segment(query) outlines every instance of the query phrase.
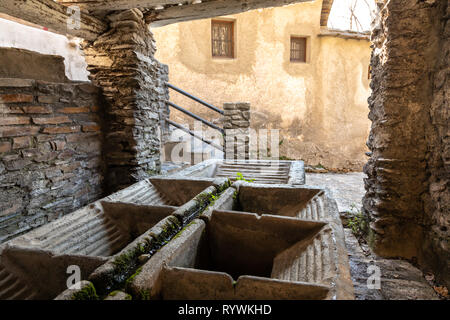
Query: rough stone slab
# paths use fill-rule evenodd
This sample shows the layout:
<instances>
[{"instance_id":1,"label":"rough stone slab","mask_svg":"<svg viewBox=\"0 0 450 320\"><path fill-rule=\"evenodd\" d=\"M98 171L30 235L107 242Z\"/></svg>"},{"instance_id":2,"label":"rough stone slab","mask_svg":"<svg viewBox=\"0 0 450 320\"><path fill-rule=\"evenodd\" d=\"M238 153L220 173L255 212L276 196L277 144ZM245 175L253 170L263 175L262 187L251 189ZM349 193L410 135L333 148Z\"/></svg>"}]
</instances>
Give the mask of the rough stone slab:
<instances>
[{"instance_id":1,"label":"rough stone slab","mask_svg":"<svg viewBox=\"0 0 450 320\"><path fill-rule=\"evenodd\" d=\"M157 297L160 293L162 281L162 271L165 265L178 265L193 266L195 262L195 253L205 227L205 223L198 219L196 219L184 229L171 241L159 251L142 267L142 271L134 278L130 286L133 295L138 297L142 295L143 292L147 293L150 299Z\"/></svg>"},{"instance_id":2,"label":"rough stone slab","mask_svg":"<svg viewBox=\"0 0 450 320\"><path fill-rule=\"evenodd\" d=\"M33 86L34 82L34 80L23 79L13 78L0 78L0 87L14 87L18 88L19 87L29 87Z\"/></svg>"}]
</instances>

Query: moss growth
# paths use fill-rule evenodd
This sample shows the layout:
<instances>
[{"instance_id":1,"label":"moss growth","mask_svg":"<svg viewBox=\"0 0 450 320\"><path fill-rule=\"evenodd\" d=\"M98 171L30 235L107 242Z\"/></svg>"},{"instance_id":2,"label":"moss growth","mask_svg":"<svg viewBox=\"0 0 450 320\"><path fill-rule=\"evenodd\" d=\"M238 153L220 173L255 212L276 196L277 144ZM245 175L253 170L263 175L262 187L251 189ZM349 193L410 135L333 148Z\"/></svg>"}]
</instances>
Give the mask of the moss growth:
<instances>
[{"instance_id":1,"label":"moss growth","mask_svg":"<svg viewBox=\"0 0 450 320\"><path fill-rule=\"evenodd\" d=\"M147 290L142 290L139 292L140 298L139 296L140 300L150 300L150 292Z\"/></svg>"},{"instance_id":2,"label":"moss growth","mask_svg":"<svg viewBox=\"0 0 450 320\"><path fill-rule=\"evenodd\" d=\"M196 222L194 221L191 222L181 229L172 239L173 240L179 237L183 232L185 230L190 226L194 224Z\"/></svg>"},{"instance_id":3,"label":"moss growth","mask_svg":"<svg viewBox=\"0 0 450 320\"><path fill-rule=\"evenodd\" d=\"M226 179L228 180L223 184L219 186L216 187L217 194L219 195L224 192L224 191L230 187L231 187L232 183L230 179Z\"/></svg>"},{"instance_id":4,"label":"moss growth","mask_svg":"<svg viewBox=\"0 0 450 320\"><path fill-rule=\"evenodd\" d=\"M236 180L237 181L243 181L251 183L254 182L254 179L245 179L242 173L239 172L235 174L237 175Z\"/></svg>"},{"instance_id":5,"label":"moss growth","mask_svg":"<svg viewBox=\"0 0 450 320\"><path fill-rule=\"evenodd\" d=\"M116 290L112 292L107 296L115 297L113 296L115 296L120 292L122 292L120 290Z\"/></svg>"},{"instance_id":6,"label":"moss growth","mask_svg":"<svg viewBox=\"0 0 450 320\"><path fill-rule=\"evenodd\" d=\"M142 269L142 266L138 268L135 273L126 280L125 286L126 288L132 283L136 276L137 276L141 273Z\"/></svg>"},{"instance_id":7,"label":"moss growth","mask_svg":"<svg viewBox=\"0 0 450 320\"><path fill-rule=\"evenodd\" d=\"M291 161L296 160L285 156L281 156L280 155L279 160L286 161Z\"/></svg>"},{"instance_id":8,"label":"moss growth","mask_svg":"<svg viewBox=\"0 0 450 320\"><path fill-rule=\"evenodd\" d=\"M96 290L93 284L91 283L82 289L76 292L72 295L72 300L99 300L99 298L96 292Z\"/></svg>"},{"instance_id":9,"label":"moss growth","mask_svg":"<svg viewBox=\"0 0 450 320\"><path fill-rule=\"evenodd\" d=\"M136 251L140 251L140 249L139 248L135 251L131 251L123 254L117 257L113 262L115 266L116 272L120 273L128 270L130 265L133 264L134 261L136 257L137 252Z\"/></svg>"},{"instance_id":10,"label":"moss growth","mask_svg":"<svg viewBox=\"0 0 450 320\"><path fill-rule=\"evenodd\" d=\"M364 215L361 211L356 208L356 205L352 204L351 207L351 213L348 213L352 216L347 220L346 226L351 228L353 234L358 237L362 238L366 238L366 241L370 242L370 238L374 236L370 229L368 217Z\"/></svg>"}]
</instances>

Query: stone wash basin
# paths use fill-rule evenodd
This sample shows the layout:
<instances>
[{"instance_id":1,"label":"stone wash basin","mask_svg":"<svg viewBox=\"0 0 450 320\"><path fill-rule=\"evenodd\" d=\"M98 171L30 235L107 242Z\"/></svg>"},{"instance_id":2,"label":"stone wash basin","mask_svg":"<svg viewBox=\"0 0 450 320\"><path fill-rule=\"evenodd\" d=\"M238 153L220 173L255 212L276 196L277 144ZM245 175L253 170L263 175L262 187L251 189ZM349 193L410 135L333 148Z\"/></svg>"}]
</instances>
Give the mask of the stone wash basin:
<instances>
[{"instance_id":1,"label":"stone wash basin","mask_svg":"<svg viewBox=\"0 0 450 320\"><path fill-rule=\"evenodd\" d=\"M248 163L236 162L230 165L215 161L207 161L179 174L155 177L140 182L48 224L7 242L0 247L0 299L56 299L60 300L85 299L257 299L354 299L353 291L341 225L335 201L330 198L326 190L305 186L302 162L286 162L279 168L273 180L261 167L267 167L269 162ZM67 267L71 265L78 265L81 271L81 289L66 287ZM232 183L227 179L239 171L245 178L266 183L262 184L239 181ZM274 181L286 181L275 185Z\"/></svg>"},{"instance_id":2,"label":"stone wash basin","mask_svg":"<svg viewBox=\"0 0 450 320\"><path fill-rule=\"evenodd\" d=\"M210 223L193 225L191 238L184 245L191 242L191 257L180 258L183 253L172 256L163 272L160 298L166 299L324 299L330 295L330 284L333 274L329 263L327 269L315 270L314 263L331 260L328 242L324 248L319 245L319 251L316 258L308 262L297 260L295 255L304 251L313 238L318 236L325 224L266 216L259 220L255 214L250 214L214 211ZM312 276L301 278L302 271ZM196 234L204 232L206 233L197 240ZM284 273L293 273L292 277L285 277ZM294 245L297 250L288 250Z\"/></svg>"},{"instance_id":3,"label":"stone wash basin","mask_svg":"<svg viewBox=\"0 0 450 320\"><path fill-rule=\"evenodd\" d=\"M336 205L323 190L293 187L254 185L246 183L237 183L223 193L219 199L200 216L184 229L181 233L158 252L143 266L141 272L132 280L129 290L133 296L141 296L143 291L151 299L353 299L353 287L350 277L347 256L344 243L342 226L337 222L338 216ZM315 218L312 214L304 219L300 213L313 209L305 209L318 203ZM265 198L280 202L278 206L270 206L264 201L258 206L258 199ZM250 195L256 196L255 200L247 206L239 205ZM238 207L239 210L250 209L253 213L232 210ZM293 198L284 205L282 201ZM301 200L295 205L295 199Z\"/></svg>"},{"instance_id":4,"label":"stone wash basin","mask_svg":"<svg viewBox=\"0 0 450 320\"><path fill-rule=\"evenodd\" d=\"M322 220L326 219L327 211L325 207L327 204L327 198L324 191L320 189L316 189L305 187L292 188L287 186L283 187L279 186L275 187L261 185L257 186L249 184L242 184L239 189L239 194L234 205L234 210L264 214L279 215L289 217L295 217L300 219L313 220Z\"/></svg>"},{"instance_id":5,"label":"stone wash basin","mask_svg":"<svg viewBox=\"0 0 450 320\"><path fill-rule=\"evenodd\" d=\"M256 183L273 184L283 184L300 185L305 183L304 165L303 161L282 161L260 160L227 160L211 159L198 164L178 172L176 175L182 177L224 178L228 178L236 181L237 173L241 173L246 180L252 180Z\"/></svg>"},{"instance_id":6,"label":"stone wash basin","mask_svg":"<svg viewBox=\"0 0 450 320\"><path fill-rule=\"evenodd\" d=\"M7 245L1 247L0 256L0 300L12 299L19 300L26 300L35 299L39 300L48 299L52 299L59 293L67 288L66 284L68 276L67 271L68 266L77 265L80 269L82 276L89 274L98 267L107 261L107 258L68 254L60 255L47 250Z\"/></svg>"},{"instance_id":7,"label":"stone wash basin","mask_svg":"<svg viewBox=\"0 0 450 320\"><path fill-rule=\"evenodd\" d=\"M49 299L53 298L66 289L67 267L72 264L78 264L81 268L82 274L86 277L97 267L109 259L105 258L114 255L143 233L171 214L180 206L187 202L204 189L213 184L213 182L199 179L190 181L168 178L164 180L143 181L127 189L105 198L14 239L0 246L0 299ZM46 285L47 281L55 281L54 285ZM43 265L43 268L34 268L35 265ZM31 267L30 272L23 272Z\"/></svg>"}]
</instances>

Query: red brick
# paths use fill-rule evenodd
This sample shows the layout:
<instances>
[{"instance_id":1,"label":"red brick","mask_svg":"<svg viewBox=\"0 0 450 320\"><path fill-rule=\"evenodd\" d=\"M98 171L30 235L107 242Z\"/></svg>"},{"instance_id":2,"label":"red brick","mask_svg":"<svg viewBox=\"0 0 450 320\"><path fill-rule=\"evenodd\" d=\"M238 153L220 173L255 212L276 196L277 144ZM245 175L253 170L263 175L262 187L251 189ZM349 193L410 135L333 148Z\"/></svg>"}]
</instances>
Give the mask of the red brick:
<instances>
[{"instance_id":1,"label":"red brick","mask_svg":"<svg viewBox=\"0 0 450 320\"><path fill-rule=\"evenodd\" d=\"M13 149L17 149L26 148L31 146L31 137L27 136L23 137L18 137L13 139Z\"/></svg>"},{"instance_id":2,"label":"red brick","mask_svg":"<svg viewBox=\"0 0 450 320\"><path fill-rule=\"evenodd\" d=\"M90 112L90 111L89 107L67 107L59 110L59 112L69 114L86 113Z\"/></svg>"},{"instance_id":3,"label":"red brick","mask_svg":"<svg viewBox=\"0 0 450 320\"><path fill-rule=\"evenodd\" d=\"M25 106L27 107L23 107L23 109L25 113L44 114L48 114L52 113L52 109L51 107L39 106Z\"/></svg>"},{"instance_id":4,"label":"red brick","mask_svg":"<svg viewBox=\"0 0 450 320\"><path fill-rule=\"evenodd\" d=\"M33 122L36 124L57 124L68 123L73 122L66 116L58 116L56 117L50 117L46 118L42 117L33 117Z\"/></svg>"},{"instance_id":5,"label":"red brick","mask_svg":"<svg viewBox=\"0 0 450 320\"><path fill-rule=\"evenodd\" d=\"M62 127L48 127L43 130L43 133L54 134L59 134L70 133L79 132L80 130L80 126L66 126Z\"/></svg>"},{"instance_id":6,"label":"red brick","mask_svg":"<svg viewBox=\"0 0 450 320\"><path fill-rule=\"evenodd\" d=\"M14 125L29 124L30 122L30 118L28 117L12 116L14 117L0 117L0 125Z\"/></svg>"},{"instance_id":7,"label":"red brick","mask_svg":"<svg viewBox=\"0 0 450 320\"><path fill-rule=\"evenodd\" d=\"M27 102L31 102L33 101L33 97L32 95L20 94L0 94L0 102L5 103L14 103Z\"/></svg>"},{"instance_id":8,"label":"red brick","mask_svg":"<svg viewBox=\"0 0 450 320\"><path fill-rule=\"evenodd\" d=\"M82 130L84 132L99 132L101 128L98 124L89 124L87 125L83 125Z\"/></svg>"},{"instance_id":9,"label":"red brick","mask_svg":"<svg viewBox=\"0 0 450 320\"><path fill-rule=\"evenodd\" d=\"M33 126L29 126L13 127L10 126L6 127L0 127L0 137L5 137L24 136L28 136L37 134L39 131L40 127Z\"/></svg>"},{"instance_id":10,"label":"red brick","mask_svg":"<svg viewBox=\"0 0 450 320\"><path fill-rule=\"evenodd\" d=\"M92 112L98 112L100 110L100 106L96 105L95 105L91 107Z\"/></svg>"},{"instance_id":11,"label":"red brick","mask_svg":"<svg viewBox=\"0 0 450 320\"><path fill-rule=\"evenodd\" d=\"M11 143L8 141L4 142L0 142L0 153L7 152L9 152L11 149Z\"/></svg>"}]
</instances>

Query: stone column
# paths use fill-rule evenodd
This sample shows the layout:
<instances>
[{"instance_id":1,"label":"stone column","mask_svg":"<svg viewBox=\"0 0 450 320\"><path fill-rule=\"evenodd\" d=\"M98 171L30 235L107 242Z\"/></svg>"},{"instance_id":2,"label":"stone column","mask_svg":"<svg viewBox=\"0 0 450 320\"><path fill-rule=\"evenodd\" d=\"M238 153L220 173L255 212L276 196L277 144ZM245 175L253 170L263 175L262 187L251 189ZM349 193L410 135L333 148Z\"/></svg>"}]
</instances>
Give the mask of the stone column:
<instances>
[{"instance_id":1,"label":"stone column","mask_svg":"<svg viewBox=\"0 0 450 320\"><path fill-rule=\"evenodd\" d=\"M107 167L106 184L110 192L121 189L160 171L161 127L161 119L167 111L165 100L168 100L168 90L164 84L168 79L168 67L155 60L154 55L156 49L152 34L144 21L142 12L137 9L132 9L107 17L110 22L110 29L93 42L84 42L83 47L91 80L102 89L104 98L107 102L105 143L103 154Z\"/></svg>"},{"instance_id":2,"label":"stone column","mask_svg":"<svg viewBox=\"0 0 450 320\"><path fill-rule=\"evenodd\" d=\"M250 103L245 103L240 102L236 103L224 103L224 109L223 126L225 133L224 139L225 151L225 159L234 160L244 160L249 159L250 143Z\"/></svg>"},{"instance_id":3,"label":"stone column","mask_svg":"<svg viewBox=\"0 0 450 320\"><path fill-rule=\"evenodd\" d=\"M448 117L448 97L443 97L445 72L439 73L435 70L448 68L448 26L445 17L449 15L447 0L420 1L396 0L383 2L378 25L372 32L373 52L371 62L372 67L371 96L369 100L369 118L373 121L368 143L371 153L370 158L364 169L368 177L365 181L366 194L363 200L363 209L370 221L370 242L376 253L383 256L416 259L423 265L431 265L437 274L445 274L449 282L448 263L449 256L448 241L449 233L444 211L448 212L448 183L448 158L443 147L448 141L449 124ZM443 62L444 67L436 65Z\"/></svg>"}]
</instances>

